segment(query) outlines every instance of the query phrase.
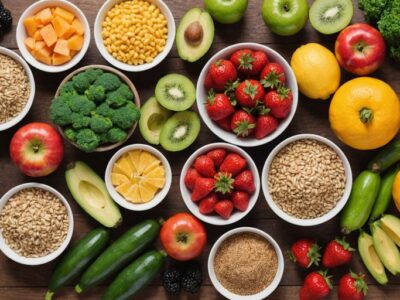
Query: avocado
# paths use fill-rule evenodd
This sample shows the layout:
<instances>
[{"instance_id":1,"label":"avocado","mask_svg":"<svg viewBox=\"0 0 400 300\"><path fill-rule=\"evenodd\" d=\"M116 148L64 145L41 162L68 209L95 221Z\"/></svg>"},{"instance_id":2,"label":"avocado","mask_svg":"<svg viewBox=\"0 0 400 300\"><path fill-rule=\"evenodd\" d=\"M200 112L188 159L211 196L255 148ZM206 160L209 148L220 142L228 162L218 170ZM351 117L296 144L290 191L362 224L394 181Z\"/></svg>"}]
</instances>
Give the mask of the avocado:
<instances>
[{"instance_id":1,"label":"avocado","mask_svg":"<svg viewBox=\"0 0 400 300\"><path fill-rule=\"evenodd\" d=\"M378 256L378 255L374 246L372 237L368 234L366 232L362 231L359 236L358 241L358 250L362 260L364 264L370 273L379 284L384 285L388 283L388 279L386 275L384 267Z\"/></svg>"},{"instance_id":2,"label":"avocado","mask_svg":"<svg viewBox=\"0 0 400 300\"><path fill-rule=\"evenodd\" d=\"M184 60L191 62L195 62L205 55L211 46L214 38L214 23L209 13L199 8L192 8L183 16L177 29L176 38L176 44L179 56Z\"/></svg>"},{"instance_id":3,"label":"avocado","mask_svg":"<svg viewBox=\"0 0 400 300\"><path fill-rule=\"evenodd\" d=\"M104 226L107 227L116 227L122 222L122 217L118 207L111 198L107 190L104 182L88 165L78 160L77 162L70 164L65 174L67 185L73 197L82 208L91 216Z\"/></svg>"},{"instance_id":4,"label":"avocado","mask_svg":"<svg viewBox=\"0 0 400 300\"><path fill-rule=\"evenodd\" d=\"M380 226L395 244L400 247L400 219L392 215L384 215L380 220Z\"/></svg>"},{"instance_id":5,"label":"avocado","mask_svg":"<svg viewBox=\"0 0 400 300\"><path fill-rule=\"evenodd\" d=\"M372 233L372 237L375 249L381 261L388 271L394 275L400 274L400 254L399 250L395 244L383 230L379 227L379 221L378 221L370 224L370 229Z\"/></svg>"},{"instance_id":6,"label":"avocado","mask_svg":"<svg viewBox=\"0 0 400 300\"><path fill-rule=\"evenodd\" d=\"M160 133L163 126L171 114L171 111L170 111L159 104L155 97L150 97L141 108L141 117L139 121L139 128L141 133L143 137L147 142L151 144L158 145L159 143Z\"/></svg>"}]
</instances>

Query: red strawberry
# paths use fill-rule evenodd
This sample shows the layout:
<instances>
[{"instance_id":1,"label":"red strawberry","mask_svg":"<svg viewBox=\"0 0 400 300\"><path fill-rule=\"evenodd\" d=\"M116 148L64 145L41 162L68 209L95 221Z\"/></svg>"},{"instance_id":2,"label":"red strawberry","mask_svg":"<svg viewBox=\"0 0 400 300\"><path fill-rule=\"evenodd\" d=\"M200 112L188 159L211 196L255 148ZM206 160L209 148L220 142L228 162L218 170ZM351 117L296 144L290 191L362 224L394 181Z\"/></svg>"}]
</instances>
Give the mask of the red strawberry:
<instances>
[{"instance_id":1,"label":"red strawberry","mask_svg":"<svg viewBox=\"0 0 400 300\"><path fill-rule=\"evenodd\" d=\"M247 166L247 162L243 157L238 154L234 153L229 153L225 158L220 167L219 172L229 173L233 175L231 176L235 176L240 172Z\"/></svg>"},{"instance_id":2,"label":"red strawberry","mask_svg":"<svg viewBox=\"0 0 400 300\"><path fill-rule=\"evenodd\" d=\"M331 281L329 276L327 276L327 272L321 272L323 271L315 272L315 271L308 274L305 279L303 286L305 290L303 293L307 298L303 299L315 300L322 299L328 296L332 287Z\"/></svg>"},{"instance_id":3,"label":"red strawberry","mask_svg":"<svg viewBox=\"0 0 400 300\"><path fill-rule=\"evenodd\" d=\"M245 211L247 210L250 198L250 196L247 192L239 191L233 191L232 194L232 201L235 208L240 211Z\"/></svg>"},{"instance_id":4,"label":"red strawberry","mask_svg":"<svg viewBox=\"0 0 400 300\"><path fill-rule=\"evenodd\" d=\"M248 79L250 80L246 80L239 84L240 85L236 88L235 95L238 103L242 106L251 108L256 106L258 102L262 100L265 94L264 89L260 82L256 80L252 79Z\"/></svg>"},{"instance_id":5,"label":"red strawberry","mask_svg":"<svg viewBox=\"0 0 400 300\"><path fill-rule=\"evenodd\" d=\"M227 200L220 200L222 201L217 202L215 206L214 207L215 212L219 215L224 219L229 219L232 213L233 209L233 205L231 201Z\"/></svg>"},{"instance_id":6,"label":"red strawberry","mask_svg":"<svg viewBox=\"0 0 400 300\"><path fill-rule=\"evenodd\" d=\"M195 182L197 178L201 177L200 175L195 168L189 168L186 174L184 179L185 185L186 185L188 189L192 190L194 186Z\"/></svg>"},{"instance_id":7,"label":"red strawberry","mask_svg":"<svg viewBox=\"0 0 400 300\"><path fill-rule=\"evenodd\" d=\"M277 120L273 117L269 115L259 115L256 120L255 135L256 139L261 139L267 136L276 130L279 124Z\"/></svg>"},{"instance_id":8,"label":"red strawberry","mask_svg":"<svg viewBox=\"0 0 400 300\"><path fill-rule=\"evenodd\" d=\"M299 298L301 300L313 300L315 299L311 298L310 294L307 288L303 286L302 288L301 286Z\"/></svg>"},{"instance_id":9,"label":"red strawberry","mask_svg":"<svg viewBox=\"0 0 400 300\"><path fill-rule=\"evenodd\" d=\"M210 68L210 77L213 83L215 90L219 92L223 92L225 89L228 83L231 83L237 80L237 72L232 62L228 60L218 60L212 64Z\"/></svg>"},{"instance_id":10,"label":"red strawberry","mask_svg":"<svg viewBox=\"0 0 400 300\"><path fill-rule=\"evenodd\" d=\"M194 167L198 172L200 174L203 176L213 178L216 173L216 172L213 160L209 157L205 155L201 155L197 157L194 163Z\"/></svg>"},{"instance_id":11,"label":"red strawberry","mask_svg":"<svg viewBox=\"0 0 400 300\"><path fill-rule=\"evenodd\" d=\"M293 96L291 91L289 88L281 87L277 90L273 90L267 93L264 98L264 105L269 108L271 113L275 118L282 119L288 116L290 112L292 106L293 100Z\"/></svg>"},{"instance_id":12,"label":"red strawberry","mask_svg":"<svg viewBox=\"0 0 400 300\"><path fill-rule=\"evenodd\" d=\"M234 188L238 190L247 192L250 194L254 193L256 189L252 172L249 170L245 170L240 173L234 178L234 185L233 183Z\"/></svg>"},{"instance_id":13,"label":"red strawberry","mask_svg":"<svg viewBox=\"0 0 400 300\"><path fill-rule=\"evenodd\" d=\"M224 198L228 197L231 193L233 189L234 180L232 177L231 173L226 173L220 172L214 177L216 181L215 184L215 191Z\"/></svg>"},{"instance_id":14,"label":"red strawberry","mask_svg":"<svg viewBox=\"0 0 400 300\"><path fill-rule=\"evenodd\" d=\"M215 184L215 179L211 178L202 178L200 177L196 179L191 197L194 202L196 202L201 199L205 197L213 191Z\"/></svg>"},{"instance_id":15,"label":"red strawberry","mask_svg":"<svg viewBox=\"0 0 400 300\"><path fill-rule=\"evenodd\" d=\"M309 239L300 239L293 244L289 253L290 259L294 262L296 262L299 266L304 268L308 268L312 265L318 265L321 256L319 252L320 248L317 243L313 240Z\"/></svg>"},{"instance_id":16,"label":"red strawberry","mask_svg":"<svg viewBox=\"0 0 400 300\"><path fill-rule=\"evenodd\" d=\"M205 78L204 85L204 86L207 91L212 89L213 88L214 88L213 80L212 80L210 71L208 71Z\"/></svg>"},{"instance_id":17,"label":"red strawberry","mask_svg":"<svg viewBox=\"0 0 400 300\"><path fill-rule=\"evenodd\" d=\"M249 74L250 70L252 69L253 57L252 58L253 51L249 49L242 49L233 53L230 58L231 61L234 65L238 71L244 74Z\"/></svg>"},{"instance_id":18,"label":"red strawberry","mask_svg":"<svg viewBox=\"0 0 400 300\"><path fill-rule=\"evenodd\" d=\"M226 150L221 148L217 148L217 149L212 150L207 153L206 155L211 158L214 162L214 165L218 167L220 166L224 159L226 155Z\"/></svg>"},{"instance_id":19,"label":"red strawberry","mask_svg":"<svg viewBox=\"0 0 400 300\"><path fill-rule=\"evenodd\" d=\"M322 258L322 262L323 266L328 268L332 268L350 263L352 258L354 249L350 247L350 244L346 242L344 238L340 239L336 238L335 240L330 241L326 247Z\"/></svg>"},{"instance_id":20,"label":"red strawberry","mask_svg":"<svg viewBox=\"0 0 400 300\"><path fill-rule=\"evenodd\" d=\"M253 134L254 133L254 129L256 126L255 122L255 118L250 114L246 112L243 110L237 110L233 115L231 121L231 130L239 137L246 137Z\"/></svg>"},{"instance_id":21,"label":"red strawberry","mask_svg":"<svg viewBox=\"0 0 400 300\"><path fill-rule=\"evenodd\" d=\"M366 283L364 279L365 275L361 274L357 274L351 271L343 276L339 279L338 296L338 300L362 300L367 293L368 288Z\"/></svg>"},{"instance_id":22,"label":"red strawberry","mask_svg":"<svg viewBox=\"0 0 400 300\"><path fill-rule=\"evenodd\" d=\"M228 96L224 94L219 93L219 94L210 93L207 100L206 105L206 109L209 116L212 120L217 121L225 118L234 113L235 111L234 107L232 105Z\"/></svg>"},{"instance_id":23,"label":"red strawberry","mask_svg":"<svg viewBox=\"0 0 400 300\"><path fill-rule=\"evenodd\" d=\"M268 63L264 68L261 73L260 77L260 81L266 89L267 88L277 89L279 86L284 86L286 81L286 79L283 67L280 64L276 63Z\"/></svg>"},{"instance_id":24,"label":"red strawberry","mask_svg":"<svg viewBox=\"0 0 400 300\"><path fill-rule=\"evenodd\" d=\"M252 55L253 60L252 64L251 75L255 76L259 74L268 63L268 58L265 52L261 51L254 51Z\"/></svg>"},{"instance_id":25,"label":"red strawberry","mask_svg":"<svg viewBox=\"0 0 400 300\"><path fill-rule=\"evenodd\" d=\"M211 214L213 211L214 213L214 207L215 205L218 201L219 200L216 194L214 193L211 194L201 200L199 204L199 212L202 214Z\"/></svg>"},{"instance_id":26,"label":"red strawberry","mask_svg":"<svg viewBox=\"0 0 400 300\"><path fill-rule=\"evenodd\" d=\"M231 123L232 115L229 115L229 116L223 119L216 121L216 122L218 126L226 131L230 132L232 131L231 127Z\"/></svg>"}]
</instances>

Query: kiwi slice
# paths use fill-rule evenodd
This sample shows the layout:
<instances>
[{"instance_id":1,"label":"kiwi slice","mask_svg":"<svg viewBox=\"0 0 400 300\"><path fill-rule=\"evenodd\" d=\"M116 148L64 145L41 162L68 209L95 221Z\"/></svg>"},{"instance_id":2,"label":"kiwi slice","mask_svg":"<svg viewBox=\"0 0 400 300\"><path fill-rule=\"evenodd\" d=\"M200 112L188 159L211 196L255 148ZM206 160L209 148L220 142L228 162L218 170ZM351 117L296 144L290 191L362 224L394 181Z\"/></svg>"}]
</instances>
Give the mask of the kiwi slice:
<instances>
[{"instance_id":1,"label":"kiwi slice","mask_svg":"<svg viewBox=\"0 0 400 300\"><path fill-rule=\"evenodd\" d=\"M345 28L351 21L354 11L353 4L351 0L316 0L312 5L309 13L311 25L318 31L323 34L333 34L338 32Z\"/></svg>"},{"instance_id":2,"label":"kiwi slice","mask_svg":"<svg viewBox=\"0 0 400 300\"><path fill-rule=\"evenodd\" d=\"M170 74L161 78L156 85L155 94L157 101L164 107L170 110L177 111L182 111L186 110L192 106L195 100L196 96L196 90L194 85L192 81L188 78L182 75L178 74Z\"/></svg>"},{"instance_id":3,"label":"kiwi slice","mask_svg":"<svg viewBox=\"0 0 400 300\"><path fill-rule=\"evenodd\" d=\"M168 151L174 152L183 150L190 146L194 142L198 136L200 131L200 119L196 112L188 111L178 112L171 116L166 122L162 128L160 135L160 143L163 148Z\"/></svg>"}]
</instances>

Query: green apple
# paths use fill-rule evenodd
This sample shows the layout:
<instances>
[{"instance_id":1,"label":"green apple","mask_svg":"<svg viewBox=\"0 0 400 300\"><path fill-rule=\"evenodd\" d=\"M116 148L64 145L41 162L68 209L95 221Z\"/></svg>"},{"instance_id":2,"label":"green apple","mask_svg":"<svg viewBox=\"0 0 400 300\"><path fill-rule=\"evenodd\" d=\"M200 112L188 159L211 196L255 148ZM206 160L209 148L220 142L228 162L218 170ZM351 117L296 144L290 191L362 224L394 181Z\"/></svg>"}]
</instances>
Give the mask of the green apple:
<instances>
[{"instance_id":1,"label":"green apple","mask_svg":"<svg viewBox=\"0 0 400 300\"><path fill-rule=\"evenodd\" d=\"M279 35L286 36L295 34L301 30L305 25L308 19L309 6L307 0L264 0L262 6L262 14L264 21L271 31Z\"/></svg>"},{"instance_id":2,"label":"green apple","mask_svg":"<svg viewBox=\"0 0 400 300\"><path fill-rule=\"evenodd\" d=\"M215 20L221 23L226 24L232 24L237 22L241 20L246 10L248 4L248 0L205 0L204 2L205 8L211 15Z\"/></svg>"}]
</instances>

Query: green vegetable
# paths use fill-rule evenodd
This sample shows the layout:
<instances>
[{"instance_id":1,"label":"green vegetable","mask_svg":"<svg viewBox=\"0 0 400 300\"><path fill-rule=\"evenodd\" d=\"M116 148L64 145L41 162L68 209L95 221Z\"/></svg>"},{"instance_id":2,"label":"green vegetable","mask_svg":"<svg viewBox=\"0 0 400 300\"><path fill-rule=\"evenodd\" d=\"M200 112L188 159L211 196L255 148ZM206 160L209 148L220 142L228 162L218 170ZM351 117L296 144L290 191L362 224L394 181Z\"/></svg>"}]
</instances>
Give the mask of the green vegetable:
<instances>
[{"instance_id":1,"label":"green vegetable","mask_svg":"<svg viewBox=\"0 0 400 300\"><path fill-rule=\"evenodd\" d=\"M88 79L90 83L90 84L94 83L97 79L98 78L104 73L103 70L94 68L88 68L90 69L86 69L86 71L84 73Z\"/></svg>"},{"instance_id":2,"label":"green vegetable","mask_svg":"<svg viewBox=\"0 0 400 300\"><path fill-rule=\"evenodd\" d=\"M126 105L120 108L116 109L111 118L111 119L113 123L114 124L122 129L128 129L132 127L134 123L140 119L140 111L137 107L133 102L128 102Z\"/></svg>"},{"instance_id":3,"label":"green vegetable","mask_svg":"<svg viewBox=\"0 0 400 300\"><path fill-rule=\"evenodd\" d=\"M70 140L74 142L76 141L76 135L77 133L73 128L69 127L64 130L64 132L65 136Z\"/></svg>"},{"instance_id":4,"label":"green vegetable","mask_svg":"<svg viewBox=\"0 0 400 300\"><path fill-rule=\"evenodd\" d=\"M72 111L84 115L88 116L92 113L91 112L95 110L96 106L94 102L90 101L86 96L80 95L69 96L68 101L69 105Z\"/></svg>"},{"instance_id":5,"label":"green vegetable","mask_svg":"<svg viewBox=\"0 0 400 300\"><path fill-rule=\"evenodd\" d=\"M165 251L157 251L153 250L146 253L141 256L123 270L121 272L115 279L107 289L101 299L104 300L125 300L129 299L154 279L160 271L164 264L166 255Z\"/></svg>"},{"instance_id":6,"label":"green vegetable","mask_svg":"<svg viewBox=\"0 0 400 300\"><path fill-rule=\"evenodd\" d=\"M115 75L110 73L103 73L94 83L94 85L100 85L104 87L107 92L113 91L119 88L121 84L121 80Z\"/></svg>"},{"instance_id":7,"label":"green vegetable","mask_svg":"<svg viewBox=\"0 0 400 300\"><path fill-rule=\"evenodd\" d=\"M395 140L378 153L371 161L368 166L369 169L375 172L383 172L394 164L400 161L400 140Z\"/></svg>"},{"instance_id":8,"label":"green vegetable","mask_svg":"<svg viewBox=\"0 0 400 300\"><path fill-rule=\"evenodd\" d=\"M117 108L122 106L129 102L128 101L123 94L122 94L117 90L107 94L106 102L109 106L113 108Z\"/></svg>"},{"instance_id":9,"label":"green vegetable","mask_svg":"<svg viewBox=\"0 0 400 300\"><path fill-rule=\"evenodd\" d=\"M359 8L364 11L366 20L371 22L379 20L384 12L387 5L390 0L359 0L358 3Z\"/></svg>"},{"instance_id":10,"label":"green vegetable","mask_svg":"<svg viewBox=\"0 0 400 300\"><path fill-rule=\"evenodd\" d=\"M58 97L54 98L50 106L49 112L50 118L52 122L60 126L65 126L71 124L71 118L72 112L64 96L60 96Z\"/></svg>"},{"instance_id":11,"label":"green vegetable","mask_svg":"<svg viewBox=\"0 0 400 300\"><path fill-rule=\"evenodd\" d=\"M341 226L343 234L348 234L353 231L362 228L367 221L379 191L381 180L379 174L369 171L363 171L358 175L353 184L351 195L341 215Z\"/></svg>"},{"instance_id":12,"label":"green vegetable","mask_svg":"<svg viewBox=\"0 0 400 300\"><path fill-rule=\"evenodd\" d=\"M91 152L93 151L99 146L100 140L99 138L94 131L88 128L80 129L76 136L76 143L79 148L80 149L86 152Z\"/></svg>"},{"instance_id":13,"label":"green vegetable","mask_svg":"<svg viewBox=\"0 0 400 300\"><path fill-rule=\"evenodd\" d=\"M85 272L81 278L78 285L75 288L76 292L80 293L114 275L133 258L139 254L144 249L157 237L160 229L160 225L156 220L149 219L138 224L127 231L104 251L89 267Z\"/></svg>"},{"instance_id":14,"label":"green vegetable","mask_svg":"<svg viewBox=\"0 0 400 300\"><path fill-rule=\"evenodd\" d=\"M90 81L85 71L74 76L72 79L73 84L75 89L78 93L83 94L90 86Z\"/></svg>"},{"instance_id":15,"label":"green vegetable","mask_svg":"<svg viewBox=\"0 0 400 300\"><path fill-rule=\"evenodd\" d=\"M60 96L69 96L76 95L77 93L75 89L74 85L72 81L67 81L60 89Z\"/></svg>"},{"instance_id":16,"label":"green vegetable","mask_svg":"<svg viewBox=\"0 0 400 300\"><path fill-rule=\"evenodd\" d=\"M105 117L112 117L115 112L115 110L109 107L109 105L105 102L101 103L96 109L96 113Z\"/></svg>"},{"instance_id":17,"label":"green vegetable","mask_svg":"<svg viewBox=\"0 0 400 300\"><path fill-rule=\"evenodd\" d=\"M56 268L51 278L45 298L45 300L49 300L52 299L53 294L62 287L72 282L84 269L105 247L109 239L109 232L103 228L98 228L91 231L73 246L66 254Z\"/></svg>"},{"instance_id":18,"label":"green vegetable","mask_svg":"<svg viewBox=\"0 0 400 300\"><path fill-rule=\"evenodd\" d=\"M90 123L91 119L90 117L77 113L72 113L71 116L72 127L75 129L80 129L88 127Z\"/></svg>"},{"instance_id":19,"label":"green vegetable","mask_svg":"<svg viewBox=\"0 0 400 300\"><path fill-rule=\"evenodd\" d=\"M126 99L132 101L134 100L134 96L130 88L127 84L122 83L120 87L116 91L123 95Z\"/></svg>"},{"instance_id":20,"label":"green vegetable","mask_svg":"<svg viewBox=\"0 0 400 300\"><path fill-rule=\"evenodd\" d=\"M94 113L91 119L90 120L90 127L94 132L99 133L104 133L108 131L109 129L113 127L113 124L110 118L104 117L95 113Z\"/></svg>"},{"instance_id":21,"label":"green vegetable","mask_svg":"<svg viewBox=\"0 0 400 300\"><path fill-rule=\"evenodd\" d=\"M111 128L106 134L106 137L105 137L108 143L117 143L122 141L126 139L127 137L127 133L121 129L116 127L115 128Z\"/></svg>"},{"instance_id":22,"label":"green vegetable","mask_svg":"<svg viewBox=\"0 0 400 300\"><path fill-rule=\"evenodd\" d=\"M105 100L106 96L105 90L103 86L96 86L92 85L85 91L85 95L89 101L101 102Z\"/></svg>"}]
</instances>

